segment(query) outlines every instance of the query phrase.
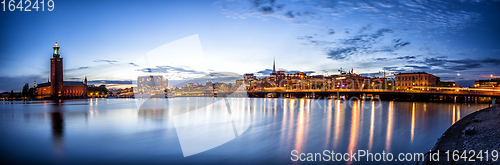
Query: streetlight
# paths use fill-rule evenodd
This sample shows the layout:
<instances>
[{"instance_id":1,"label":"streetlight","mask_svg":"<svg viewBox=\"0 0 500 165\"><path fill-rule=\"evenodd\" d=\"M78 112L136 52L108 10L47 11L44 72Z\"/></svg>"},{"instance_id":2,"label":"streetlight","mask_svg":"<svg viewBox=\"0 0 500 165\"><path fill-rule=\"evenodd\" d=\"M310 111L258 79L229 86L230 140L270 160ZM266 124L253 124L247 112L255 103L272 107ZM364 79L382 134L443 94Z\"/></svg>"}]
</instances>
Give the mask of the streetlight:
<instances>
[{"instance_id":1,"label":"streetlight","mask_svg":"<svg viewBox=\"0 0 500 165\"><path fill-rule=\"evenodd\" d=\"M460 73L457 73L457 86L459 86L459 79Z\"/></svg>"}]
</instances>

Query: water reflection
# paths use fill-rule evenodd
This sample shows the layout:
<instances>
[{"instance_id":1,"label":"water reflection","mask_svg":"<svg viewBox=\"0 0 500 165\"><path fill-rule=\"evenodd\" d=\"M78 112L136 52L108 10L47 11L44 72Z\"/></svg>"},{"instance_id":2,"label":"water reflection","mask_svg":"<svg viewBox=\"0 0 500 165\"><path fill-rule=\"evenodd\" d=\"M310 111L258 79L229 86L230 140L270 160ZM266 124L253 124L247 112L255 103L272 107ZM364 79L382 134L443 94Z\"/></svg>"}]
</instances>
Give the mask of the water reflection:
<instances>
[{"instance_id":1,"label":"water reflection","mask_svg":"<svg viewBox=\"0 0 500 165\"><path fill-rule=\"evenodd\" d=\"M386 144L385 150L388 152L391 152L391 142L393 127L393 121L394 101L390 101L389 103L388 110L387 122L388 121L387 127Z\"/></svg>"},{"instance_id":2,"label":"water reflection","mask_svg":"<svg viewBox=\"0 0 500 165\"><path fill-rule=\"evenodd\" d=\"M352 113L351 120L352 124L351 125L350 137L349 142L348 151L351 151L356 152L355 149L356 144L359 131L358 129L359 119L359 112L358 105L357 105L359 101L356 101L352 102ZM354 162L350 162L347 164L351 164Z\"/></svg>"},{"instance_id":3,"label":"water reflection","mask_svg":"<svg viewBox=\"0 0 500 165\"><path fill-rule=\"evenodd\" d=\"M412 109L411 124L411 143L413 144L415 129L415 103L412 103Z\"/></svg>"},{"instance_id":4,"label":"water reflection","mask_svg":"<svg viewBox=\"0 0 500 165\"><path fill-rule=\"evenodd\" d=\"M326 107L327 111L326 114L324 114L326 117L327 118L325 123L326 127L325 133L326 131L325 145L325 149L328 149L328 145L331 139L330 139L331 134L332 118L333 100L328 100L328 106Z\"/></svg>"},{"instance_id":5,"label":"water reflection","mask_svg":"<svg viewBox=\"0 0 500 165\"><path fill-rule=\"evenodd\" d=\"M53 111L50 115L52 132L52 136L54 152L59 156L63 154L64 150L64 144L63 140L64 132L64 120L62 112L60 105L56 104L52 106Z\"/></svg>"},{"instance_id":6,"label":"water reflection","mask_svg":"<svg viewBox=\"0 0 500 165\"><path fill-rule=\"evenodd\" d=\"M345 111L340 107L343 107L340 100L336 100L335 103L336 107L335 112L336 110L335 117L335 129L334 136L334 148L338 147L338 143L340 142L340 138L343 131L342 127L344 124L344 116L343 118Z\"/></svg>"},{"instance_id":7,"label":"water reflection","mask_svg":"<svg viewBox=\"0 0 500 165\"><path fill-rule=\"evenodd\" d=\"M465 115L487 106L480 104L466 104L361 101L337 100L237 98L229 99L232 116L227 116L226 102L212 103L225 100L209 98L171 98L153 100L164 102L165 108L159 109L150 108L137 110L134 99L91 99L84 101L69 101L55 104L45 103L26 105L0 105L0 130L3 135L0 140L7 141L13 145L5 145L4 149L23 151L27 158L54 152L64 158L64 164L72 164L79 157L84 156L89 158L88 163L104 163L112 157L123 159L116 163L139 163L156 164L168 162L183 164L198 163L236 162L241 161L252 163L290 163L290 150L302 152L321 152L325 150L333 150L337 152L347 152L351 150L368 150L372 152L412 153L417 152L427 152L446 129ZM232 136L223 144L184 159L180 136L190 136L194 138L222 139L222 133ZM58 163L51 156L38 158L49 164ZM221 134L215 135L210 126L219 126L224 129ZM184 131L176 126L196 126ZM228 127L221 125L222 121L233 121ZM51 139L48 144L42 140L45 136ZM27 143L26 139L30 139L30 147L22 148ZM368 162L351 162L348 164L364 164ZM251 118L251 122L247 122L249 118L240 118L237 116L246 116ZM251 123L245 132L246 123ZM144 160L149 155L152 159ZM179 117L175 122L174 115ZM8 129L7 126L16 128Z\"/></svg>"},{"instance_id":8,"label":"water reflection","mask_svg":"<svg viewBox=\"0 0 500 165\"><path fill-rule=\"evenodd\" d=\"M305 135L306 137L305 130L305 124L306 126L305 119L305 99L299 99L299 110L298 115L297 122L295 122L297 128L295 133L296 137L295 147L294 148L299 151L303 151L302 149L304 141Z\"/></svg>"},{"instance_id":9,"label":"water reflection","mask_svg":"<svg viewBox=\"0 0 500 165\"><path fill-rule=\"evenodd\" d=\"M374 132L375 122L375 101L372 101L371 104L371 109L370 116L371 114L370 121L370 130L369 141L369 145L368 150L371 151L372 151L373 141Z\"/></svg>"}]
</instances>

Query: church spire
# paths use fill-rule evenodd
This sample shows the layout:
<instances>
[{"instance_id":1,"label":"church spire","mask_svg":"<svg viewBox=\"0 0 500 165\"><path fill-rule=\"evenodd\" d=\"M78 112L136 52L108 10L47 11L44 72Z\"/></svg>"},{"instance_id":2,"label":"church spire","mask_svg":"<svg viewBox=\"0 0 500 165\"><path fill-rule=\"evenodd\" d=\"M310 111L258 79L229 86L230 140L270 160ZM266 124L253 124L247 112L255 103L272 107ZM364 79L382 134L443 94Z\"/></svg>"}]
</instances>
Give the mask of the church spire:
<instances>
[{"instance_id":1,"label":"church spire","mask_svg":"<svg viewBox=\"0 0 500 165\"><path fill-rule=\"evenodd\" d=\"M273 56L273 69L272 73L275 74L276 74L275 65L275 58Z\"/></svg>"}]
</instances>

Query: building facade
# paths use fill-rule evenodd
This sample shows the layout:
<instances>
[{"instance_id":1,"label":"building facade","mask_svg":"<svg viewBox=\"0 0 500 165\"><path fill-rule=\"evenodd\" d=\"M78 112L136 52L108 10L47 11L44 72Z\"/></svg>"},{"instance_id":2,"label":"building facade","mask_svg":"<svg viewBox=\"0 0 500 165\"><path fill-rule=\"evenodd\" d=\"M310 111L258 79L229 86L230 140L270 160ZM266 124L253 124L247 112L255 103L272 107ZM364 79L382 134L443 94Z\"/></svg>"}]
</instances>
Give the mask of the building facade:
<instances>
[{"instance_id":1,"label":"building facade","mask_svg":"<svg viewBox=\"0 0 500 165\"><path fill-rule=\"evenodd\" d=\"M149 76L139 76L137 79L137 88L136 92L139 93L144 94L146 93L151 94L160 92L160 93L164 91L167 88L168 84L168 79L164 79L163 76L159 75L153 75Z\"/></svg>"},{"instance_id":2,"label":"building facade","mask_svg":"<svg viewBox=\"0 0 500 165\"><path fill-rule=\"evenodd\" d=\"M495 79L481 80L475 81L475 83L474 87L478 88L495 89L500 89L500 78L493 78Z\"/></svg>"},{"instance_id":3,"label":"building facade","mask_svg":"<svg viewBox=\"0 0 500 165\"><path fill-rule=\"evenodd\" d=\"M60 98L82 98L87 96L87 80L86 76L84 82L76 81L64 81L63 72L63 58L60 57L59 48L56 41L54 48L53 55L50 62L51 63L50 72L50 81L44 83L38 84L35 88L35 94L37 99L42 99L51 98L55 99Z\"/></svg>"},{"instance_id":4,"label":"building facade","mask_svg":"<svg viewBox=\"0 0 500 165\"><path fill-rule=\"evenodd\" d=\"M430 74L423 72L418 72L414 73L404 73L396 74L395 76L395 80L396 86L395 84L396 89L408 89L415 86L424 86L435 87L437 83L436 81L437 77L431 74Z\"/></svg>"}]
</instances>

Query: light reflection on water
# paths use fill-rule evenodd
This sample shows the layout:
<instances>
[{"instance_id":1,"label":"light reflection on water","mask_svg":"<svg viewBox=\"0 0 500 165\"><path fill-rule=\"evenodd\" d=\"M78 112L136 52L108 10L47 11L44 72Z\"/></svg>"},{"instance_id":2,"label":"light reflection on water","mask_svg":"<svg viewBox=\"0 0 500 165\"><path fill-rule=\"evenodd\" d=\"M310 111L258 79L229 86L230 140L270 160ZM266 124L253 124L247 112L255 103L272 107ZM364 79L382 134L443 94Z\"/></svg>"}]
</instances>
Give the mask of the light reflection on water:
<instances>
[{"instance_id":1,"label":"light reflection on water","mask_svg":"<svg viewBox=\"0 0 500 165\"><path fill-rule=\"evenodd\" d=\"M29 164L34 162L49 163L199 163L291 163L291 151L322 153L324 149L342 153L351 150L368 150L372 152L387 152L396 153L419 152L424 153L428 151L447 128L464 116L479 109L486 108L486 104L459 104L443 103L354 101L297 99L257 98L230 98L231 109L246 109L250 111L240 112L251 117L251 126L239 136L228 142L205 152L187 157L183 156L172 117L182 113L196 116L200 110L192 111L207 105L213 98L173 98L154 101L167 101L167 109L137 109L133 99L95 99L71 101L65 101L61 103L35 102L28 104L21 102L1 102L0 109L1 159L11 162ZM364 164L367 162L342 162L342 164ZM211 113L207 113L206 118L210 118Z\"/></svg>"}]
</instances>

